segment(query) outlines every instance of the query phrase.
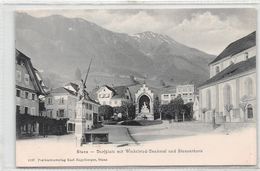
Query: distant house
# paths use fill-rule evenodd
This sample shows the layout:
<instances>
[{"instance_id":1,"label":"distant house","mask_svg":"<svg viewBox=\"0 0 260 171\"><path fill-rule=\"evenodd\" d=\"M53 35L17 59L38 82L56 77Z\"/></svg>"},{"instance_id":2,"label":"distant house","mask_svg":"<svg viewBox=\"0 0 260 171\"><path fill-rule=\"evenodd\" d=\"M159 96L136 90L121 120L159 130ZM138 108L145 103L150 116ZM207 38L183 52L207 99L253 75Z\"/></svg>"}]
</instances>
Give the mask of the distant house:
<instances>
[{"instance_id":1,"label":"distant house","mask_svg":"<svg viewBox=\"0 0 260 171\"><path fill-rule=\"evenodd\" d=\"M112 87L105 85L103 86L101 86L96 93L97 93L97 98L98 102L102 105L108 105L113 107L117 107L122 106L123 103L131 103L133 102L131 94L128 87L126 86L118 86Z\"/></svg>"},{"instance_id":2,"label":"distant house","mask_svg":"<svg viewBox=\"0 0 260 171\"><path fill-rule=\"evenodd\" d=\"M45 94L44 88L42 87L43 83L40 80L40 78L33 66L31 62L31 59L18 50L16 50L16 115L17 123L16 121L17 127L16 125L17 131L17 136L28 135L38 135L39 131L40 121L41 119L39 115L39 96Z\"/></svg>"},{"instance_id":3,"label":"distant house","mask_svg":"<svg viewBox=\"0 0 260 171\"><path fill-rule=\"evenodd\" d=\"M164 91L162 91L161 96L161 104L166 104L170 103L170 101L174 99L179 95L181 95L182 99L183 99L184 103L194 102L194 95L195 89L194 85L190 84L186 84L188 85L178 85L175 87L168 89Z\"/></svg>"},{"instance_id":4,"label":"distant house","mask_svg":"<svg viewBox=\"0 0 260 171\"><path fill-rule=\"evenodd\" d=\"M256 121L256 32L254 32L240 39L233 42L226 47L209 65L210 69L210 78L199 87L200 111L201 116L201 120L208 122L212 121L212 117L216 117L216 121L223 122L231 122L252 121Z\"/></svg>"},{"instance_id":5,"label":"distant house","mask_svg":"<svg viewBox=\"0 0 260 171\"><path fill-rule=\"evenodd\" d=\"M59 87L51 90L46 97L45 100L46 115L51 118L60 119L67 119L67 132L71 133L75 131L76 106L78 99L77 93L79 89L79 85L72 83L68 83L63 87ZM90 129L95 126L95 125L98 120L98 110L99 104L93 100L89 99L87 101L86 125L87 123L86 128Z\"/></svg>"}]
</instances>

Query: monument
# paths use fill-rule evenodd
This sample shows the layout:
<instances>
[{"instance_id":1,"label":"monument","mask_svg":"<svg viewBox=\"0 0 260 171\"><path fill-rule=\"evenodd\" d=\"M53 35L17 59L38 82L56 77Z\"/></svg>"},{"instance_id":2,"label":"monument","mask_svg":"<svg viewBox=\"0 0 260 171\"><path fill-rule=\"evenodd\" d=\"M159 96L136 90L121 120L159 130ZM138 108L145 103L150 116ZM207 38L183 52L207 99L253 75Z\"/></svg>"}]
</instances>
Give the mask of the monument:
<instances>
[{"instance_id":1,"label":"monument","mask_svg":"<svg viewBox=\"0 0 260 171\"><path fill-rule=\"evenodd\" d=\"M86 83L90 68L92 60L93 59L91 59L87 73L84 81L81 78L81 84L78 93L78 101L76 104L76 110L75 127L75 135L77 143L82 145L85 141L86 122L86 109L87 101L89 98L88 94L86 90Z\"/></svg>"},{"instance_id":2,"label":"monument","mask_svg":"<svg viewBox=\"0 0 260 171\"><path fill-rule=\"evenodd\" d=\"M143 84L141 88L137 91L135 95L136 107L136 116L138 116L134 119L139 120L145 119L150 120L154 120L153 106L154 100L154 92L151 91L146 85L147 84Z\"/></svg>"}]
</instances>

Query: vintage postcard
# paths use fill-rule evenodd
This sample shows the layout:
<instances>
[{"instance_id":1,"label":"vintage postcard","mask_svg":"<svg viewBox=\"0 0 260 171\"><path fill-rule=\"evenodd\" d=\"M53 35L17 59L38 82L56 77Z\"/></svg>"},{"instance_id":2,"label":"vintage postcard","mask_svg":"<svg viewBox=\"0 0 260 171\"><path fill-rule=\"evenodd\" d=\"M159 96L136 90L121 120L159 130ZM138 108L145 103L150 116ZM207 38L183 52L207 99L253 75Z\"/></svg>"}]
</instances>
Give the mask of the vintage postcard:
<instances>
[{"instance_id":1,"label":"vintage postcard","mask_svg":"<svg viewBox=\"0 0 260 171\"><path fill-rule=\"evenodd\" d=\"M239 165L253 166L257 163L256 120L256 38L257 12L254 8L162 9L107 9L64 9L20 10L15 12L15 34L16 104L16 167L114 166L235 166Z\"/></svg>"}]
</instances>

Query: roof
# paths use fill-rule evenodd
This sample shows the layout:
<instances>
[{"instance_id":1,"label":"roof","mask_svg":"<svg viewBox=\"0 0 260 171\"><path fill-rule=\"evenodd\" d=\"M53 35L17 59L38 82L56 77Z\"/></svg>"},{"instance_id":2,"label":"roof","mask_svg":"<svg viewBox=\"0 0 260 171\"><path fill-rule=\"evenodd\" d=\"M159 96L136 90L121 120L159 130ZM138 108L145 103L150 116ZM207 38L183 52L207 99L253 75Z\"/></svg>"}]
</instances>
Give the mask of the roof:
<instances>
[{"instance_id":1,"label":"roof","mask_svg":"<svg viewBox=\"0 0 260 171\"><path fill-rule=\"evenodd\" d=\"M113 87L113 89L115 93L112 98L125 98L125 94L128 89L128 87L124 86L115 86L117 87Z\"/></svg>"},{"instance_id":2,"label":"roof","mask_svg":"<svg viewBox=\"0 0 260 171\"><path fill-rule=\"evenodd\" d=\"M74 92L70 90L63 87L59 87L54 89L53 88L50 92L50 93L54 93L67 94L68 93L72 95L77 96L77 93ZM99 105L99 103L94 100L90 97L89 97L88 93L86 99L87 100L91 102Z\"/></svg>"},{"instance_id":3,"label":"roof","mask_svg":"<svg viewBox=\"0 0 260 171\"><path fill-rule=\"evenodd\" d=\"M223 80L230 77L240 74L244 72L249 71L256 68L256 57L252 57L245 61L242 61L238 63L234 64L232 64L228 67L222 71L205 82L198 87L200 87L222 80Z\"/></svg>"},{"instance_id":4,"label":"roof","mask_svg":"<svg viewBox=\"0 0 260 171\"><path fill-rule=\"evenodd\" d=\"M72 95L76 96L76 93L63 87L59 87L54 89L53 89L49 92L52 93L60 93L63 94L61 93L67 94L68 93Z\"/></svg>"},{"instance_id":5,"label":"roof","mask_svg":"<svg viewBox=\"0 0 260 171\"><path fill-rule=\"evenodd\" d=\"M233 42L226 47L211 63L210 61L210 64L214 63L229 56L232 56L241 52L254 46L256 46L256 31L255 31L250 34L240 39Z\"/></svg>"},{"instance_id":6,"label":"roof","mask_svg":"<svg viewBox=\"0 0 260 171\"><path fill-rule=\"evenodd\" d=\"M68 83L64 86L68 86L71 85L77 92L79 89L79 85L75 83L69 82L71 83Z\"/></svg>"},{"instance_id":7,"label":"roof","mask_svg":"<svg viewBox=\"0 0 260 171\"><path fill-rule=\"evenodd\" d=\"M16 60L20 59L23 60L24 64L25 67L28 72L28 74L29 74L33 85L35 89L38 93L43 95L46 94L46 93L42 86L40 81L36 75L35 70L35 69L32 64L31 61L32 60L20 51L16 49Z\"/></svg>"}]
</instances>

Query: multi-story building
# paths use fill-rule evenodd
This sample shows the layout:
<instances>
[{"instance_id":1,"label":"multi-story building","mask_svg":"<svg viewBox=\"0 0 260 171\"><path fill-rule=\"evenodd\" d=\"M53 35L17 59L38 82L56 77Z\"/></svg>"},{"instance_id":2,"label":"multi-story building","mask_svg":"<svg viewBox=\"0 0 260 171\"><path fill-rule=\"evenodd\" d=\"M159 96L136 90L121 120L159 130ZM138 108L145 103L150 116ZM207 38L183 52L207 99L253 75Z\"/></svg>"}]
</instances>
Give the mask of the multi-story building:
<instances>
[{"instance_id":1,"label":"multi-story building","mask_svg":"<svg viewBox=\"0 0 260 171\"><path fill-rule=\"evenodd\" d=\"M16 51L16 108L17 130L17 136L28 135L35 135L39 134L39 95L43 95L46 93L41 85L42 84L39 80L40 74L36 75L36 71L33 66L29 57L28 57L21 52L17 50Z\"/></svg>"},{"instance_id":2,"label":"multi-story building","mask_svg":"<svg viewBox=\"0 0 260 171\"><path fill-rule=\"evenodd\" d=\"M59 87L51 90L46 97L45 100L46 115L51 118L60 119L67 119L67 132L74 132L75 130L76 107L76 104L78 100L77 91L78 93L78 85L73 83L68 83L63 87ZM98 120L98 110L99 104L93 100L89 99L88 99L86 104L87 108L86 121L86 128L90 129L95 126Z\"/></svg>"},{"instance_id":3,"label":"multi-story building","mask_svg":"<svg viewBox=\"0 0 260 171\"><path fill-rule=\"evenodd\" d=\"M204 83L199 87L200 111L201 116L201 120L206 121L211 121L213 116L218 121L238 122L243 121L251 121L256 119L256 72L256 32L254 32L240 39L235 41L227 46L209 65L210 69L210 78Z\"/></svg>"},{"instance_id":4,"label":"multi-story building","mask_svg":"<svg viewBox=\"0 0 260 171\"><path fill-rule=\"evenodd\" d=\"M182 99L183 99L184 103L194 102L194 94L195 90L194 85L189 84L187 85L177 85L176 88L169 89L161 93L161 104L166 104L170 103L170 101L174 99L179 95L181 95Z\"/></svg>"},{"instance_id":5,"label":"multi-story building","mask_svg":"<svg viewBox=\"0 0 260 171\"><path fill-rule=\"evenodd\" d=\"M97 94L97 98L98 102L102 105L108 105L113 107L117 107L122 105L124 103L131 103L132 101L132 97L128 87L126 86L122 86L110 87L106 85L105 85L101 87L100 87L98 91L96 92Z\"/></svg>"}]
</instances>

